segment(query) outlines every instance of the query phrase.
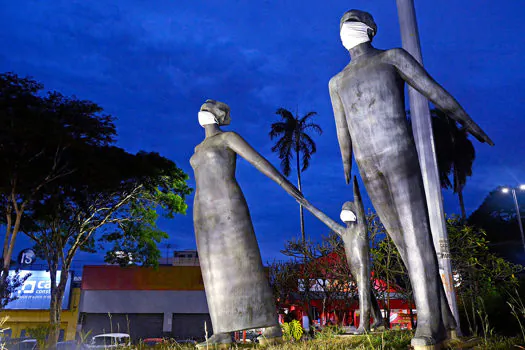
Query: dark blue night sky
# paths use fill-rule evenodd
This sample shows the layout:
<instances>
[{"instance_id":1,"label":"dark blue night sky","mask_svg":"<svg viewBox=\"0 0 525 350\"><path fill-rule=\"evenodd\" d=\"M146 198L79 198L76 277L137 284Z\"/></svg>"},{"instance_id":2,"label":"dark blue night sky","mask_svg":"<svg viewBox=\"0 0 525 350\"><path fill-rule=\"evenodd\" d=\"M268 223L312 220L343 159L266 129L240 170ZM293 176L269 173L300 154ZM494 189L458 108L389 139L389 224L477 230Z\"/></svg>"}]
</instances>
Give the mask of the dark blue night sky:
<instances>
[{"instance_id":1,"label":"dark blue night sky","mask_svg":"<svg viewBox=\"0 0 525 350\"><path fill-rule=\"evenodd\" d=\"M371 12L380 28L373 44L382 49L401 46L395 0L357 1L233 1L135 0L107 1L40 0L36 1L3 1L0 13L0 71L32 76L48 89L94 101L118 119L119 145L132 152L140 150L155 151L173 160L193 178L189 160L194 148L205 136L197 120L197 113L204 100L211 98L229 103L232 110L232 124L226 129L238 132L275 165L280 161L270 150L272 143L268 136L271 123L277 120L275 109L283 107L303 114L311 110L319 112L316 121L324 130L323 135L315 138L318 148L309 168L303 175L304 196L330 216L337 219L342 203L352 198L351 186L345 184L328 89L328 80L348 63L349 57L339 40L339 20L344 11L354 8ZM430 74L451 93L495 142L495 148L474 141L477 153L473 174L464 190L467 212L475 210L489 191L502 184L516 184L525 180L524 118L523 113L525 71L523 67L525 22L525 8L521 1L442 0L438 1L415 0L425 66ZM286 240L299 236L298 204L277 185L242 160L238 162L237 177L248 201L264 261L283 258L279 252ZM177 249L195 248L190 197L188 214L161 224L170 234L170 243ZM328 230L307 212L306 217L306 234L316 240ZM457 198L448 190L444 195L446 213L459 213ZM100 261L102 255L83 255L81 259Z\"/></svg>"}]
</instances>

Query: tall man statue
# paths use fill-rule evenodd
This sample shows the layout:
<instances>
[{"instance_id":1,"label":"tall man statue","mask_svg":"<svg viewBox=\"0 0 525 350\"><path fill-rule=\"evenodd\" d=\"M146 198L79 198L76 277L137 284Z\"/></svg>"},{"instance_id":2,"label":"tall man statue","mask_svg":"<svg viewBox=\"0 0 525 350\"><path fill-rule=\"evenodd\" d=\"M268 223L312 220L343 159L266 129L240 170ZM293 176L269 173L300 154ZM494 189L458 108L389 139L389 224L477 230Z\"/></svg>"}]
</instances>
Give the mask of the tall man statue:
<instances>
[{"instance_id":1,"label":"tall man statue","mask_svg":"<svg viewBox=\"0 0 525 350\"><path fill-rule=\"evenodd\" d=\"M404 83L406 82L430 100L438 108L460 123L478 140L493 145L492 141L468 115L453 97L435 81L415 59L403 49L380 50L373 47L371 42L377 31L377 27L370 13L352 9L343 15L340 24L340 33L343 46L349 50L351 61L342 71L330 80L329 87L337 129L337 134L343 161L345 177L348 184L351 174L351 160L353 152L367 191L380 218L397 247L408 270L413 288L418 314L417 330L412 341L413 347L430 348L446 339L446 331L455 329L456 325L446 299L438 268L438 262L431 235L421 172L414 142L407 126L404 99Z\"/></svg>"}]
</instances>

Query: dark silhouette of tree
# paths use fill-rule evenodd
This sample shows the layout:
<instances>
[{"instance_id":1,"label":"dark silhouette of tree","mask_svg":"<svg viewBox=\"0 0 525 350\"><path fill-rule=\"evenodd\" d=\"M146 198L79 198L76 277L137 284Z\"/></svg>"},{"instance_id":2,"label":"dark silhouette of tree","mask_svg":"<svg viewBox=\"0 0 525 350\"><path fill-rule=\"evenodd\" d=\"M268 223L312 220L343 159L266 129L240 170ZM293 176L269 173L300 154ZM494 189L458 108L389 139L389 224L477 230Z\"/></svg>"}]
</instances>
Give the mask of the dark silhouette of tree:
<instances>
[{"instance_id":1,"label":"dark silhouette of tree","mask_svg":"<svg viewBox=\"0 0 525 350\"><path fill-rule=\"evenodd\" d=\"M131 154L115 146L116 129L112 117L104 114L102 108L92 102L66 97L56 92L45 95L39 93L43 86L29 78L19 78L15 73L0 74L0 161L3 167L0 173L0 223L6 226L6 235L4 240L0 290L9 292L17 281L8 275L14 243L19 232L23 232L34 241L37 254L47 262L51 281L50 326L46 349L55 349L61 318L61 306L72 261L79 250L92 251L112 245L111 252L122 251L137 264L149 266L157 264L160 253L156 245L168 235L157 227L156 222L160 214L170 218L186 210L185 198L192 192L186 182L188 176L170 160L155 153L142 152ZM111 263L121 258L110 254L105 259Z\"/></svg>"},{"instance_id":2,"label":"dark silhouette of tree","mask_svg":"<svg viewBox=\"0 0 525 350\"><path fill-rule=\"evenodd\" d=\"M269 135L272 140L278 138L277 142L272 148L272 152L276 152L281 160L281 169L286 176L290 175L292 167L292 159L295 157L298 183L298 189L302 192L301 173L309 167L310 160L312 156L316 151L316 145L312 138L307 132L312 131L322 135L322 128L310 120L318 113L312 111L301 117L295 116L289 111L283 108L279 108L275 113L281 116L281 121L272 124ZM302 206L300 204L300 215L301 233L302 241L305 242L304 215Z\"/></svg>"},{"instance_id":3,"label":"dark silhouette of tree","mask_svg":"<svg viewBox=\"0 0 525 350\"><path fill-rule=\"evenodd\" d=\"M468 218L468 224L483 229L486 233L489 247L491 251L504 258L514 263L525 264L525 256L523 253L523 247L514 202L511 194L502 192L502 187L498 187L489 193L485 198L483 202ZM516 195L519 203L525 203L525 191L516 190ZM525 218L525 206L521 204L520 209L522 220Z\"/></svg>"},{"instance_id":4,"label":"dark silhouette of tree","mask_svg":"<svg viewBox=\"0 0 525 350\"><path fill-rule=\"evenodd\" d=\"M44 95L39 92L44 88L41 84L30 78L22 78L13 73L0 74L0 166L1 170L0 175L0 221L5 227L2 256L3 263L0 273L0 291L6 290L9 270L15 244L23 217L33 204L44 196L43 189L46 185L65 178L76 171L75 165L82 157L82 150L87 147L108 145L114 142L115 130L112 117L104 114L99 106L89 101L84 101L73 98L67 98L55 92Z\"/></svg>"},{"instance_id":5,"label":"dark silhouette of tree","mask_svg":"<svg viewBox=\"0 0 525 350\"><path fill-rule=\"evenodd\" d=\"M472 175L472 168L475 157L475 149L464 128L459 127L457 122L448 117L444 112L432 108L431 112L434 141L439 175L441 187L445 189L452 189L458 196L461 212L461 220L466 221L466 213L463 195L463 190L466 184L467 178Z\"/></svg>"}]
</instances>

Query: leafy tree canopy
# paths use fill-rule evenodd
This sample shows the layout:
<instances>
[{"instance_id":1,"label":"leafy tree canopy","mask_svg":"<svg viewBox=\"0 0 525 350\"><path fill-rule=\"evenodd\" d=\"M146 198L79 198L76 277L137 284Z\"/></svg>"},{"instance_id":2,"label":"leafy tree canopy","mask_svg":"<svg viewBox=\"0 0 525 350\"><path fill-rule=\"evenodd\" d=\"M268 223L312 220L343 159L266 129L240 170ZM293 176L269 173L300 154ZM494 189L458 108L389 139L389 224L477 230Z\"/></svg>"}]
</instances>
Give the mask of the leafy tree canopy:
<instances>
[{"instance_id":1,"label":"leafy tree canopy","mask_svg":"<svg viewBox=\"0 0 525 350\"><path fill-rule=\"evenodd\" d=\"M498 187L489 193L484 200L480 207L473 212L468 219L469 225L475 226L484 230L491 251L515 263L525 264L525 256L518 224L515 206L511 193L502 193L502 187ZM525 191L516 190L516 195L519 203L525 203ZM525 216L525 206L521 205L519 209L523 220Z\"/></svg>"}]
</instances>

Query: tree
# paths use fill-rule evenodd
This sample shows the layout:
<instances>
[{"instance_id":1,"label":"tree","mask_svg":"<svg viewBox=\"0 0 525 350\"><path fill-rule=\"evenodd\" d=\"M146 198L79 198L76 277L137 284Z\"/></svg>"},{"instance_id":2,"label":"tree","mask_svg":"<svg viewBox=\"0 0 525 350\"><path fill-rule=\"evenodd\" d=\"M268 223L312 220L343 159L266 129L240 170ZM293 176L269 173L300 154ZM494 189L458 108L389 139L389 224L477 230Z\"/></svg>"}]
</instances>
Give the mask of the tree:
<instances>
[{"instance_id":1,"label":"tree","mask_svg":"<svg viewBox=\"0 0 525 350\"><path fill-rule=\"evenodd\" d=\"M386 314L384 318L387 329L390 329L390 298L392 290L395 290L397 294L401 294L402 298L407 302L411 320L412 328L415 328L415 321L412 309L415 304L413 293L407 269L393 241L387 233L377 214L369 212L367 219L370 239L372 247L371 252L372 267L375 289L378 294L378 299L382 299Z\"/></svg>"},{"instance_id":2,"label":"tree","mask_svg":"<svg viewBox=\"0 0 525 350\"><path fill-rule=\"evenodd\" d=\"M309 112L302 117L295 116L289 111L283 108L279 108L275 113L281 116L282 121L277 122L272 124L269 135L272 140L279 138L276 143L272 148L272 152L277 152L281 162L281 168L285 176L289 176L292 168L291 161L295 156L298 184L298 190L302 191L301 175L309 166L311 157L316 151L316 145L311 136L306 133L309 131L314 131L319 134L323 134L320 126L311 122L311 118L317 114L316 112ZM305 242L304 215L302 206L300 204L300 213L301 235L303 243Z\"/></svg>"},{"instance_id":3,"label":"tree","mask_svg":"<svg viewBox=\"0 0 525 350\"><path fill-rule=\"evenodd\" d=\"M5 278L4 283L0 292L1 293L0 298L0 309L2 309L9 303L13 301L18 299L17 293L15 293L24 283L30 276L30 273L22 278L19 274L17 270L14 274Z\"/></svg>"},{"instance_id":4,"label":"tree","mask_svg":"<svg viewBox=\"0 0 525 350\"><path fill-rule=\"evenodd\" d=\"M22 231L35 241L37 253L48 262L51 280L50 331L48 348L54 348L58 337L62 302L72 261L79 250L92 251L96 244L96 233L100 233L101 242L112 243L114 247L109 252L122 251L133 258L133 263L149 266L156 266L160 253L156 244L168 235L157 227L158 210L171 219L176 213L184 213L186 209L185 197L192 192L186 184L187 175L171 161L156 154L140 152L134 156L117 147L96 147L86 151L77 171L66 179L47 185L44 191L47 196L34 205L32 213L28 215L22 225ZM57 272L60 266L61 272L57 283ZM106 258L110 260L115 257L108 254Z\"/></svg>"},{"instance_id":5,"label":"tree","mask_svg":"<svg viewBox=\"0 0 525 350\"><path fill-rule=\"evenodd\" d=\"M525 264L525 257L523 254L523 247L521 243L519 227L517 221L516 209L511 195L502 192L502 187L497 187L488 194L481 205L472 213L468 219L468 225L476 227L484 231L489 242L489 247L490 251L512 262L516 263ZM525 201L525 191L516 191L516 195L519 202ZM520 205L521 218L525 218L525 207Z\"/></svg>"},{"instance_id":6,"label":"tree","mask_svg":"<svg viewBox=\"0 0 525 350\"><path fill-rule=\"evenodd\" d=\"M490 252L489 244L484 231L462 223L462 221L452 217L447 219L447 225L455 284L460 306L463 307L470 333L478 335L480 330L487 331L486 327L481 327L487 321L483 319L488 308L496 305L487 305L487 300L494 304L494 297L500 294L504 294L518 286L517 274L523 271L523 266L516 265ZM504 319L503 327L509 327L511 320L507 316L511 314L503 300L495 309L501 313L500 317L494 317L493 320Z\"/></svg>"},{"instance_id":7,"label":"tree","mask_svg":"<svg viewBox=\"0 0 525 350\"><path fill-rule=\"evenodd\" d=\"M81 158L82 150L87 147L108 145L114 141L115 130L113 120L110 116L102 114L102 108L91 102L67 98L55 92L43 96L38 93L44 86L29 77L22 78L12 73L0 74L0 161L2 171L0 173L0 207L3 213L0 217L0 221L6 228L2 254L2 268L0 272L0 292L5 295L8 285L8 275L14 248L21 222L27 210L31 210L32 204L44 198L42 191L45 186L74 173L76 160Z\"/></svg>"},{"instance_id":8,"label":"tree","mask_svg":"<svg viewBox=\"0 0 525 350\"><path fill-rule=\"evenodd\" d=\"M309 319L313 320L313 312L311 306L311 300L323 300L323 306L322 313L334 312L339 320L343 320L345 316L344 311L356 301L357 290L355 280L350 271L342 241L336 233L332 232L319 243L314 243L310 241L303 242L296 240L289 240L281 252L294 260L270 265L270 282L278 305L294 301L303 304L303 309L307 311ZM340 305L346 305L347 308L340 309Z\"/></svg>"},{"instance_id":9,"label":"tree","mask_svg":"<svg viewBox=\"0 0 525 350\"><path fill-rule=\"evenodd\" d=\"M463 190L466 184L467 178L472 175L472 168L475 157L475 150L473 145L468 136L467 131L463 128L458 127L457 122L450 118L443 112L437 109L431 109L432 125L440 183L443 189L453 189L453 192L457 194L460 206L462 220L466 220L466 213L463 195Z\"/></svg>"}]
</instances>

